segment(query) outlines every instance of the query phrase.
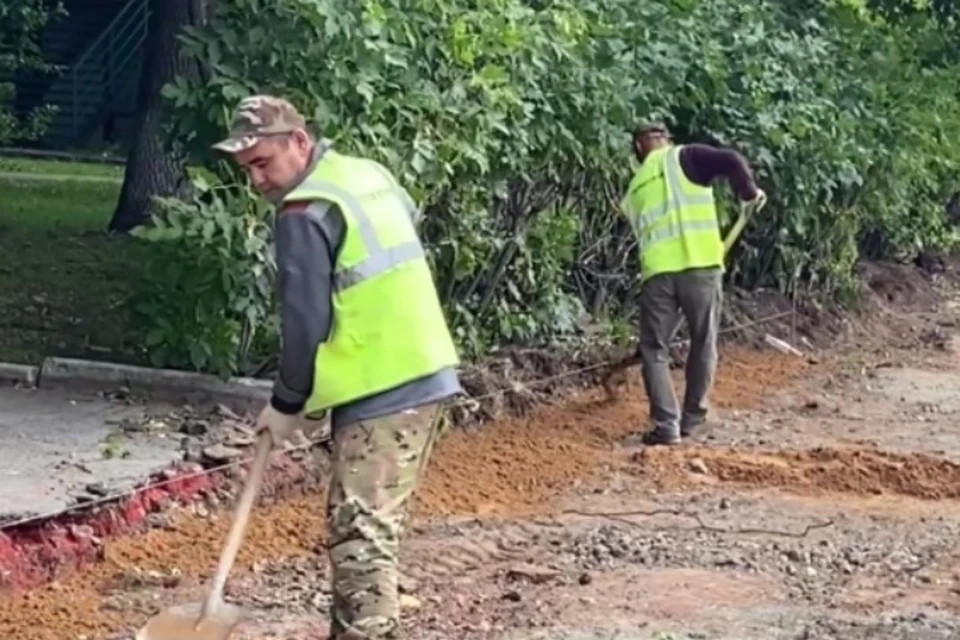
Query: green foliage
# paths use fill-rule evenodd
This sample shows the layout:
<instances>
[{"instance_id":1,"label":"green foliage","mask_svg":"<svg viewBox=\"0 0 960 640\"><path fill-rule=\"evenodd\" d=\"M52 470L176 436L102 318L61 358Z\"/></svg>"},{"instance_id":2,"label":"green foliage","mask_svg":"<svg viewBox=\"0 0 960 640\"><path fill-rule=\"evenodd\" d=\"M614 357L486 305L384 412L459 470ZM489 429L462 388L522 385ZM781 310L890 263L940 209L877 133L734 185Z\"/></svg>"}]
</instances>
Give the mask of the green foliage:
<instances>
[{"instance_id":1,"label":"green foliage","mask_svg":"<svg viewBox=\"0 0 960 640\"><path fill-rule=\"evenodd\" d=\"M40 166L29 166L30 177L0 175L0 320L0 361L39 364L44 357L53 355L136 363L136 348L142 342L129 322L129 300L138 283L135 266L141 263L140 242L103 233L119 193L120 181L91 180L69 176L76 163L49 163L43 168L47 175L36 175ZM2 162L0 170L5 172L20 166L20 161Z\"/></svg>"},{"instance_id":2,"label":"green foliage","mask_svg":"<svg viewBox=\"0 0 960 640\"><path fill-rule=\"evenodd\" d=\"M770 285L824 294L848 290L857 257L909 255L919 247L945 247L952 239L943 211L960 167L960 105L953 80L960 69L947 54L949 29L939 14L913 19L907 28L856 0L740 3L733 0L484 1L465 3L448 0L239 0L218 4L209 24L184 33L185 50L207 69L202 79L180 78L165 88L176 132L194 158L234 182L231 169L211 156L208 146L224 132L232 106L253 91L284 94L315 119L318 133L334 140L340 151L374 157L389 166L426 209L423 233L440 290L459 342L470 357L508 343L540 344L579 337L588 326L623 326L615 318L633 312L637 291L635 244L616 207L632 170L628 132L640 117L666 118L681 142L702 141L736 146L751 161L771 202L752 224L732 257L731 279L743 286ZM724 224L733 208L729 191L724 189ZM238 252L234 271L249 262ZM236 200L239 213L251 206Z\"/></svg>"},{"instance_id":3,"label":"green foliage","mask_svg":"<svg viewBox=\"0 0 960 640\"><path fill-rule=\"evenodd\" d=\"M134 298L134 320L145 332L145 346L154 365L210 371L226 376L248 368L260 342L276 335L273 313L272 278L275 267L269 245L269 210L244 188L223 183L210 174L197 176L192 180L196 193L192 201L184 202L174 199L158 199L161 212L154 217L152 226L135 229L134 235L154 245L142 265L146 278Z\"/></svg>"},{"instance_id":4,"label":"green foliage","mask_svg":"<svg viewBox=\"0 0 960 640\"><path fill-rule=\"evenodd\" d=\"M45 105L35 109L24 118L18 117L13 108L15 93L13 81L18 73L51 73L56 69L44 61L38 40L47 23L66 14L63 5L59 0L0 0L0 146L17 139L34 140L42 135L54 115L53 107Z\"/></svg>"}]
</instances>

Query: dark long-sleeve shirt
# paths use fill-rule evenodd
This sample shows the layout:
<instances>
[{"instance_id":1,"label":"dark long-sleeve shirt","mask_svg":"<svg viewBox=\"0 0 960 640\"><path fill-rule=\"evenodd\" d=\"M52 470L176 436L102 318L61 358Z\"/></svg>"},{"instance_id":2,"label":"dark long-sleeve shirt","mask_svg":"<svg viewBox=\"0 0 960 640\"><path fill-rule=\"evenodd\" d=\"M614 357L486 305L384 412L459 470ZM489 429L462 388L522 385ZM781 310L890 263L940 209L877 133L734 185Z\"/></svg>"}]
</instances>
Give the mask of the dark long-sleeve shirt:
<instances>
[{"instance_id":1,"label":"dark long-sleeve shirt","mask_svg":"<svg viewBox=\"0 0 960 640\"><path fill-rule=\"evenodd\" d=\"M750 201L757 197L757 186L745 158L735 151L702 144L689 144L681 147L679 158L681 167L688 179L701 186L709 186L719 177L728 179L736 195L742 201Z\"/></svg>"},{"instance_id":2,"label":"dark long-sleeve shirt","mask_svg":"<svg viewBox=\"0 0 960 640\"><path fill-rule=\"evenodd\" d=\"M277 410L290 415L302 410L313 388L315 357L318 346L327 339L335 321L332 302L334 265L345 235L346 228L343 216L337 206L324 201L286 203L278 214L275 231L278 272L278 287L282 320L282 351L279 372L274 385L272 403ZM392 389L334 408L331 417L334 429L354 422L380 417L445 399L461 391L458 374L454 368L448 368ZM307 173L311 171L326 149L320 146Z\"/></svg>"}]
</instances>

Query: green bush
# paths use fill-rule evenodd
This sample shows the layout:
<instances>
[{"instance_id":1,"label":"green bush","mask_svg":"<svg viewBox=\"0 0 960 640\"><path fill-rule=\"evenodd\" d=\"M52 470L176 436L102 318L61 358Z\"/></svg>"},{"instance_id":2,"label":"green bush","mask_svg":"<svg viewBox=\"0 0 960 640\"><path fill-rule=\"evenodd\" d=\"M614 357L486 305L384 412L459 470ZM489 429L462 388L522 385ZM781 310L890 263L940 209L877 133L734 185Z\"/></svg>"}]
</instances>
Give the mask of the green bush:
<instances>
[{"instance_id":1,"label":"green bush","mask_svg":"<svg viewBox=\"0 0 960 640\"><path fill-rule=\"evenodd\" d=\"M145 277L134 297L133 307L134 323L146 329L145 346L153 365L210 371L225 377L238 372L247 372L263 341L271 345L276 333L272 284L275 266L269 244L270 210L244 187L222 184L215 176L199 173L193 178L194 200L187 202L171 199L158 199L161 209L152 226L135 229L134 235L154 245L146 254L142 266Z\"/></svg>"},{"instance_id":2,"label":"green bush","mask_svg":"<svg viewBox=\"0 0 960 640\"><path fill-rule=\"evenodd\" d=\"M15 90L13 79L20 73L52 73L57 70L43 59L40 43L42 33L47 24L65 14L64 5L58 0L0 0L0 147L16 140L35 140L43 134L55 114L54 107L42 104L24 117L14 112Z\"/></svg>"},{"instance_id":3,"label":"green bush","mask_svg":"<svg viewBox=\"0 0 960 640\"><path fill-rule=\"evenodd\" d=\"M772 200L732 255L730 278L741 286L771 285L825 295L848 290L858 255L895 256L951 242L943 212L960 166L960 106L954 86L958 63L930 52L931 41L946 43L941 24L929 15L909 26L894 25L855 2L824 0L743 3L732 0L606 0L602 2L491 0L467 3L448 0L368 0L362 1L239 0L218 4L209 24L183 34L186 48L208 71L202 80L181 78L164 89L174 115L172 124L196 161L217 170L229 184L240 179L210 155L209 145L224 132L232 106L250 92L272 92L290 97L342 151L376 158L390 167L426 209L423 233L440 291L464 354L473 358L505 344L546 344L575 338L634 312L637 291L635 244L616 207L632 169L628 132L638 119L659 115L670 123L680 141L705 141L737 146L750 160ZM169 288L202 279L207 263L186 256L210 251L207 245L181 240L184 260ZM234 317L238 303L230 292L219 292L205 303L211 314ZM218 268L238 272L252 263L242 252L230 252ZM259 296L257 322L271 316L266 296ZM724 224L733 210L728 191L722 197ZM233 204L240 213L252 206L238 200Z\"/></svg>"}]
</instances>

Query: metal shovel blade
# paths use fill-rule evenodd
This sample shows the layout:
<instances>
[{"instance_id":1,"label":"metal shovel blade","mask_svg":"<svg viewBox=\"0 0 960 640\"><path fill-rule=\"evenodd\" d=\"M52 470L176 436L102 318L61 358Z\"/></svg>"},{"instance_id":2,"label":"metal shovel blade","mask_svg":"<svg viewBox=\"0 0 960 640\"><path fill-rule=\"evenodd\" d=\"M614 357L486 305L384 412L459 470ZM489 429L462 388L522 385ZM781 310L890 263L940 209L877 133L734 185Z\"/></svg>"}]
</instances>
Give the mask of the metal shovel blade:
<instances>
[{"instance_id":1,"label":"metal shovel blade","mask_svg":"<svg viewBox=\"0 0 960 640\"><path fill-rule=\"evenodd\" d=\"M151 619L136 635L135 640L226 640L243 617L243 609L237 606L221 602L213 612L209 613L198 626L201 615L202 603L194 603L175 606L162 611Z\"/></svg>"}]
</instances>

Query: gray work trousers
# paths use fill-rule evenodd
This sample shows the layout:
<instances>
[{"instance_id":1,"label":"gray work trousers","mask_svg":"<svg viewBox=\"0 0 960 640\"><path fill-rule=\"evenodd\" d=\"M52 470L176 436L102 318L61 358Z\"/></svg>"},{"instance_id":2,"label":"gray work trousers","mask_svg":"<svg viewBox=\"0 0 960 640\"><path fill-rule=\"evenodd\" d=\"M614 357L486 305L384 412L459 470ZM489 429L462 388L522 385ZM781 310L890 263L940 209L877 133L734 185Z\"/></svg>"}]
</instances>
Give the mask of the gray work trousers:
<instances>
[{"instance_id":1,"label":"gray work trousers","mask_svg":"<svg viewBox=\"0 0 960 640\"><path fill-rule=\"evenodd\" d=\"M673 435L686 434L705 422L707 413L707 396L711 388L718 358L717 341L722 301L722 270L718 267L655 275L643 284L640 297L641 330L639 351L642 359L642 371L645 388L650 404L650 412L654 427L659 432ZM680 311L687 320L691 343L685 371L685 392L681 416L669 371L670 358L669 353L670 333L676 326Z\"/></svg>"}]
</instances>

